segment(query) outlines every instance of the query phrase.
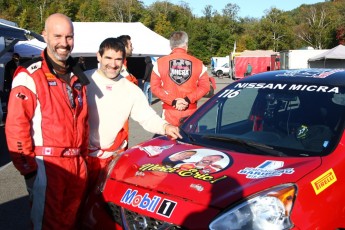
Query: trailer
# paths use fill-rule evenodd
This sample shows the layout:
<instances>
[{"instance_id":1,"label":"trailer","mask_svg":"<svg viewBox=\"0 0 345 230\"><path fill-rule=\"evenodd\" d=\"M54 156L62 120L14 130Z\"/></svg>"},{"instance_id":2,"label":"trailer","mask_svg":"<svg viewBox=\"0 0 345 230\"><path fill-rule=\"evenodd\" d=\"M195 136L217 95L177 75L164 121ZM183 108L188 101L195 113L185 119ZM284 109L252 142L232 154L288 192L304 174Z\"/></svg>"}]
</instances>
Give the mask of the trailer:
<instances>
[{"instance_id":1,"label":"trailer","mask_svg":"<svg viewBox=\"0 0 345 230\"><path fill-rule=\"evenodd\" d=\"M311 48L306 48L308 49L290 50L280 51L279 55L280 63L280 68L283 69L298 69L309 68L308 59L325 52L329 50L327 49L318 50Z\"/></svg>"},{"instance_id":2,"label":"trailer","mask_svg":"<svg viewBox=\"0 0 345 230\"><path fill-rule=\"evenodd\" d=\"M249 75L272 70L271 69L271 63L272 55L275 56L279 53L270 50L246 50L239 55L234 57L234 69L235 75L234 73L235 79L238 79L243 78L249 74L246 74L248 64L252 65L252 70L250 74Z\"/></svg>"}]
</instances>

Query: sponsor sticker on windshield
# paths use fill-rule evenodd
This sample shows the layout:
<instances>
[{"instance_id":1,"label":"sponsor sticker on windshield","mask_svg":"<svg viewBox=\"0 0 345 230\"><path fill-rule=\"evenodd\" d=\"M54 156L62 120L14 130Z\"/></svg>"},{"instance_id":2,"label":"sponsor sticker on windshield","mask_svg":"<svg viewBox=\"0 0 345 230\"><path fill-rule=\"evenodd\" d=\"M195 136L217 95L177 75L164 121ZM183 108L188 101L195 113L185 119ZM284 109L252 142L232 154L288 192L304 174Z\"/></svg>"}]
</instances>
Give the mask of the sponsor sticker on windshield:
<instances>
[{"instance_id":1,"label":"sponsor sticker on windshield","mask_svg":"<svg viewBox=\"0 0 345 230\"><path fill-rule=\"evenodd\" d=\"M321 78L325 78L333 74L344 70L340 69L331 69L327 70L323 69L301 69L299 70L286 70L288 71L275 75L278 77L304 77Z\"/></svg>"}]
</instances>

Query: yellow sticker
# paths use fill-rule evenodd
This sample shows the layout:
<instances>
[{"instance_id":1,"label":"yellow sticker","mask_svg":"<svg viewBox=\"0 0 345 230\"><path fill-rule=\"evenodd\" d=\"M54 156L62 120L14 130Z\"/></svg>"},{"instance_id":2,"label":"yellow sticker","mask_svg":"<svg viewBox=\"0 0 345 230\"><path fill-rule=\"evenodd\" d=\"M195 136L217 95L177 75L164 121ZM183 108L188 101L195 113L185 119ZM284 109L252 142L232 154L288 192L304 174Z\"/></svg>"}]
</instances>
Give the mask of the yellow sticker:
<instances>
[{"instance_id":1,"label":"yellow sticker","mask_svg":"<svg viewBox=\"0 0 345 230\"><path fill-rule=\"evenodd\" d=\"M312 181L311 183L313 187L316 194L317 195L333 184L333 183L337 181L337 179L333 170L334 169L330 169Z\"/></svg>"},{"instance_id":2,"label":"yellow sticker","mask_svg":"<svg viewBox=\"0 0 345 230\"><path fill-rule=\"evenodd\" d=\"M56 80L56 77L51 73L47 73L49 72L45 73L47 80Z\"/></svg>"}]
</instances>

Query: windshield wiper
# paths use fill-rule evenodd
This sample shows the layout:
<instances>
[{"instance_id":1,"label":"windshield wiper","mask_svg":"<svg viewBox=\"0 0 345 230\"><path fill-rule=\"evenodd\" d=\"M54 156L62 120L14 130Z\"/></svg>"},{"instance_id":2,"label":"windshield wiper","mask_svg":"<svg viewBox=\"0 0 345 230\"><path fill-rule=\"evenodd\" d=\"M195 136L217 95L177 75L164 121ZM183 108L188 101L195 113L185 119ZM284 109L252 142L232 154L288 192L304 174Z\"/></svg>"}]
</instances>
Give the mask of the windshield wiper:
<instances>
[{"instance_id":1,"label":"windshield wiper","mask_svg":"<svg viewBox=\"0 0 345 230\"><path fill-rule=\"evenodd\" d=\"M205 139L219 141L239 145L246 148L247 150L251 151L255 150L256 154L257 152L276 156L287 156L283 152L276 150L272 147L261 143L250 141L245 140L232 137L223 136L217 135L204 135L201 137Z\"/></svg>"}]
</instances>

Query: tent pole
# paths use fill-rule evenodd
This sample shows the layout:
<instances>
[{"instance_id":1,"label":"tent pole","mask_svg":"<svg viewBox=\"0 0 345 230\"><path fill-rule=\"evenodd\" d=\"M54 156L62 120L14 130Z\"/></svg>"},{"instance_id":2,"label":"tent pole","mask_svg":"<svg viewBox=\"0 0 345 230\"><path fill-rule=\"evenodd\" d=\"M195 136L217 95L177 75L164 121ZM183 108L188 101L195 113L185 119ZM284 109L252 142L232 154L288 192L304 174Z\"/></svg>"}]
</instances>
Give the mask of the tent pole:
<instances>
[{"instance_id":1,"label":"tent pole","mask_svg":"<svg viewBox=\"0 0 345 230\"><path fill-rule=\"evenodd\" d=\"M325 68L326 57L324 60L324 66L323 67Z\"/></svg>"}]
</instances>

